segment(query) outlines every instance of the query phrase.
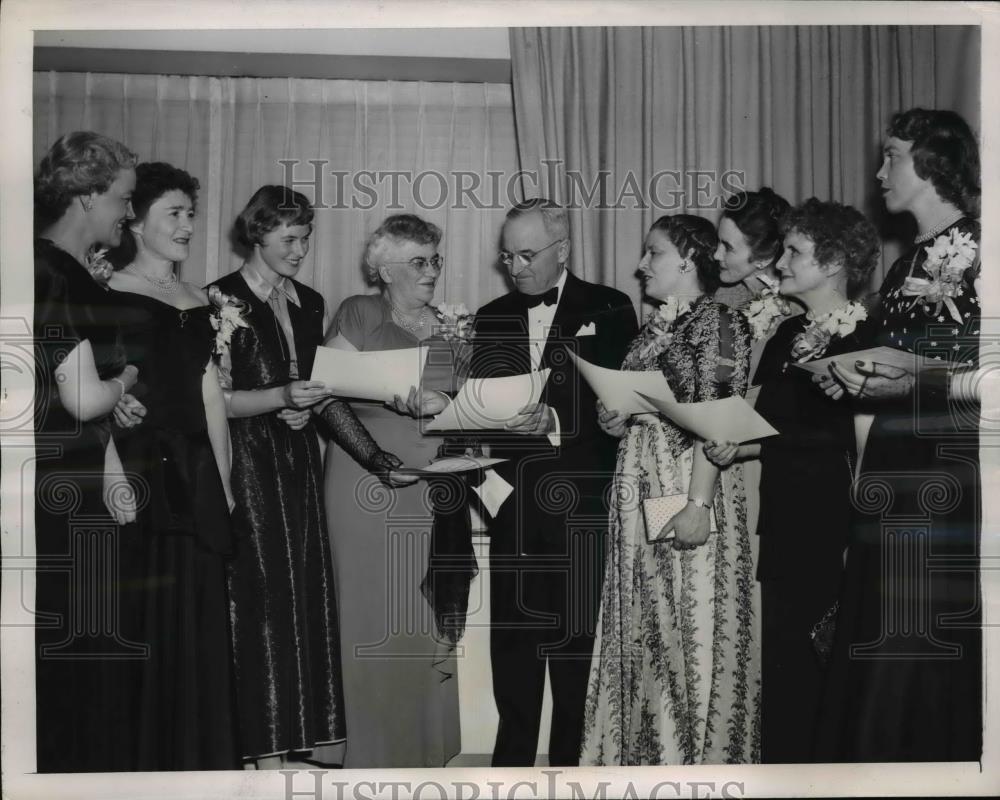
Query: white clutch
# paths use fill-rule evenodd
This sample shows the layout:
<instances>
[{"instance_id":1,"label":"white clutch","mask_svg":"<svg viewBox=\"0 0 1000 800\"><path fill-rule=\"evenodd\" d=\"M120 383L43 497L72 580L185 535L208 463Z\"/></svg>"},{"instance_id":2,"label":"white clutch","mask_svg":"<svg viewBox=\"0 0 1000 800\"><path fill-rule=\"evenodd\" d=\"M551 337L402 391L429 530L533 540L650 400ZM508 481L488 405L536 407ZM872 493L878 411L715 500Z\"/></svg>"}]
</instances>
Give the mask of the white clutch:
<instances>
[{"instance_id":1,"label":"white clutch","mask_svg":"<svg viewBox=\"0 0 1000 800\"><path fill-rule=\"evenodd\" d=\"M672 517L684 508L688 501L688 496L684 493L648 498L643 501L643 512L645 521L647 542L651 543L669 540L675 538L675 533L672 529L666 535L661 535L662 529ZM710 530L713 532L717 531L714 503L710 511Z\"/></svg>"}]
</instances>

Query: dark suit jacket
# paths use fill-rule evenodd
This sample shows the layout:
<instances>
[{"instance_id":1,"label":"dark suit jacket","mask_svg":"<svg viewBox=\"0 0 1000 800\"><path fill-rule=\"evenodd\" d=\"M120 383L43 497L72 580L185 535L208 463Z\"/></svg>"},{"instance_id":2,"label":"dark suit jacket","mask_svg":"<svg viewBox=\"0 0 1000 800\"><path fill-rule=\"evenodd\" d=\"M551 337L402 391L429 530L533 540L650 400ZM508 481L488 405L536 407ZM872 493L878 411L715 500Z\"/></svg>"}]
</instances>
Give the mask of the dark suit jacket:
<instances>
[{"instance_id":1,"label":"dark suit jacket","mask_svg":"<svg viewBox=\"0 0 1000 800\"><path fill-rule=\"evenodd\" d=\"M575 369L569 351L600 366L617 369L637 331L636 313L628 296L616 289L582 281L569 273L567 277L539 367L552 369L540 400L555 410L560 422L560 447L553 447L547 437L504 434L487 438L495 456L511 459L497 468L498 473L515 487L515 494L505 503L491 528L495 551L498 540L519 533L519 542L507 542L521 553L561 551L565 548L565 531L559 529L568 517L589 512L599 521L603 497L613 467L617 441L599 429L596 412L596 396ZM501 377L525 373L531 371L527 313L521 294L513 291L485 305L476 314L471 373L474 378ZM563 488L572 485L578 501L567 500ZM576 336L579 329L592 324L594 335Z\"/></svg>"}]
</instances>

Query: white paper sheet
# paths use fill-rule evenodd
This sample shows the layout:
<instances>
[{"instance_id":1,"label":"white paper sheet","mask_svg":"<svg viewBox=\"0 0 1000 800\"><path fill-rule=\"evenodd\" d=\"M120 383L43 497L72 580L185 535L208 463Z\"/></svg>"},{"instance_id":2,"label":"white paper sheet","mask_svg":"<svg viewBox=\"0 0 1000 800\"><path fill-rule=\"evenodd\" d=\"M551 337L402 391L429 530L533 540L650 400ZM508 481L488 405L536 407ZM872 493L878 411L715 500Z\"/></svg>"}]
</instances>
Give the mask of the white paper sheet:
<instances>
[{"instance_id":1,"label":"white paper sheet","mask_svg":"<svg viewBox=\"0 0 1000 800\"><path fill-rule=\"evenodd\" d=\"M403 467L393 471L405 474L431 475L436 474L459 473L496 465L506 460L502 458L496 458L472 456L454 456L435 460L422 467Z\"/></svg>"},{"instance_id":2,"label":"white paper sheet","mask_svg":"<svg viewBox=\"0 0 1000 800\"><path fill-rule=\"evenodd\" d=\"M363 352L341 350L320 346L316 351L311 380L324 382L335 394L341 396L391 402L396 395L406 398L411 386L420 386L420 377L428 352L425 347Z\"/></svg>"},{"instance_id":3,"label":"white paper sheet","mask_svg":"<svg viewBox=\"0 0 1000 800\"><path fill-rule=\"evenodd\" d=\"M439 414L424 425L424 431L455 430L465 431L502 429L507 421L516 416L519 410L528 405L538 403L551 370L545 369L520 375L499 378L471 379L466 382L451 403Z\"/></svg>"},{"instance_id":4,"label":"white paper sheet","mask_svg":"<svg viewBox=\"0 0 1000 800\"><path fill-rule=\"evenodd\" d=\"M645 397L658 411L678 425L704 440L744 442L777 435L778 431L774 428L742 397L733 397L716 400L691 403L681 403L653 398Z\"/></svg>"},{"instance_id":5,"label":"white paper sheet","mask_svg":"<svg viewBox=\"0 0 1000 800\"><path fill-rule=\"evenodd\" d=\"M570 352L580 374L584 378L607 409L615 411L624 416L655 411L655 409L643 396L674 402L675 398L663 374L658 371L627 371L604 368L587 361Z\"/></svg>"},{"instance_id":6,"label":"white paper sheet","mask_svg":"<svg viewBox=\"0 0 1000 800\"><path fill-rule=\"evenodd\" d=\"M950 367L948 362L914 354L904 350L882 346L824 358L799 364L791 365L814 374L827 374L830 362L836 362L851 371L856 371L854 364L858 361L883 364L900 368L910 372L940 369Z\"/></svg>"}]
</instances>

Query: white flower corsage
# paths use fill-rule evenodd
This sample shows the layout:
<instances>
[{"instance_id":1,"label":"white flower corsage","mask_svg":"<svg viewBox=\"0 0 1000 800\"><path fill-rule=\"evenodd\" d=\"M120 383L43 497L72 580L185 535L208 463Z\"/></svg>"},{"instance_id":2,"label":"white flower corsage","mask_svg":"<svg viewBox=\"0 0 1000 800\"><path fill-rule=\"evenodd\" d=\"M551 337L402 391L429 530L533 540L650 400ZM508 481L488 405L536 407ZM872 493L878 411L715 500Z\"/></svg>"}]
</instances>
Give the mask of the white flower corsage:
<instances>
[{"instance_id":1,"label":"white flower corsage","mask_svg":"<svg viewBox=\"0 0 1000 800\"><path fill-rule=\"evenodd\" d=\"M975 263L978 246L971 235L953 227L949 233L938 236L925 250L928 256L923 266L930 279L906 277L901 292L905 296L914 298L911 308L919 304L935 304L934 316L940 313L942 305L946 307L953 320L960 324L964 321L953 299L962 295L964 291L962 283L964 272Z\"/></svg>"},{"instance_id":2,"label":"white flower corsage","mask_svg":"<svg viewBox=\"0 0 1000 800\"><path fill-rule=\"evenodd\" d=\"M234 297L223 293L216 285L208 287L209 302L215 307L210 315L211 324L216 333L214 349L215 355L220 356L228 351L232 335L237 328L249 326L244 317L247 311L246 304Z\"/></svg>"},{"instance_id":3,"label":"white flower corsage","mask_svg":"<svg viewBox=\"0 0 1000 800\"><path fill-rule=\"evenodd\" d=\"M87 253L85 260L85 267L95 281L105 287L114 271L112 264L106 258L108 248L96 248Z\"/></svg>"},{"instance_id":4,"label":"white flower corsage","mask_svg":"<svg viewBox=\"0 0 1000 800\"><path fill-rule=\"evenodd\" d=\"M765 289L758 297L752 300L741 310L750 325L753 339L760 340L768 337L781 319L789 315L791 311L789 304L781 297L769 289Z\"/></svg>"},{"instance_id":5,"label":"white flower corsage","mask_svg":"<svg viewBox=\"0 0 1000 800\"><path fill-rule=\"evenodd\" d=\"M456 340L467 341L471 335L474 317L464 303L454 304L442 303L433 309L438 321L435 331L448 341Z\"/></svg>"},{"instance_id":6,"label":"white flower corsage","mask_svg":"<svg viewBox=\"0 0 1000 800\"><path fill-rule=\"evenodd\" d=\"M650 340L641 348L640 357L644 357L652 350L661 349L670 343L673 337L673 329L677 320L691 309L690 301L670 296L647 318L647 329Z\"/></svg>"},{"instance_id":7,"label":"white flower corsage","mask_svg":"<svg viewBox=\"0 0 1000 800\"><path fill-rule=\"evenodd\" d=\"M856 328L858 322L867 319L867 311L861 303L851 302L812 320L806 328L792 340L791 357L798 364L823 355L833 338L849 336Z\"/></svg>"}]
</instances>

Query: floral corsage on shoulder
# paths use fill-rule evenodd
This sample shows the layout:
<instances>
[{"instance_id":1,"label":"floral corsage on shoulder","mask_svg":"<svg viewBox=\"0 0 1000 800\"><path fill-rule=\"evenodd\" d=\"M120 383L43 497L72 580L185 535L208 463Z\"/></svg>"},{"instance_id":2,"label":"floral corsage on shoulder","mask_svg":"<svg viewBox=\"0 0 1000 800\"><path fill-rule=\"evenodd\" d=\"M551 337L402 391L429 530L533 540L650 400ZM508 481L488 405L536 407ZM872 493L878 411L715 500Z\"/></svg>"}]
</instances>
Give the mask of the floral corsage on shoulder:
<instances>
[{"instance_id":1,"label":"floral corsage on shoulder","mask_svg":"<svg viewBox=\"0 0 1000 800\"><path fill-rule=\"evenodd\" d=\"M471 338L473 326L474 316L469 310L464 303L452 304L442 303L433 309L438 322L434 327L434 332L440 335L447 341L467 341Z\"/></svg>"},{"instance_id":2,"label":"floral corsage on shoulder","mask_svg":"<svg viewBox=\"0 0 1000 800\"><path fill-rule=\"evenodd\" d=\"M216 333L213 353L217 356L221 356L228 352L232 336L236 329L242 327L249 327L244 317L248 310L245 303L233 296L225 294L216 285L208 287L208 296L213 309L209 317L212 326Z\"/></svg>"},{"instance_id":3,"label":"floral corsage on shoulder","mask_svg":"<svg viewBox=\"0 0 1000 800\"><path fill-rule=\"evenodd\" d=\"M858 323L867 319L868 315L864 306L858 302L850 302L832 311L812 319L807 327L792 340L791 356L795 363L802 363L823 356L833 339L846 337L855 331Z\"/></svg>"},{"instance_id":4,"label":"floral corsage on shoulder","mask_svg":"<svg viewBox=\"0 0 1000 800\"><path fill-rule=\"evenodd\" d=\"M92 277L97 283L106 288L109 280L114 270L113 266L107 258L108 248L98 248L96 246L88 252L85 258L85 266Z\"/></svg>"},{"instance_id":5,"label":"floral corsage on shoulder","mask_svg":"<svg viewBox=\"0 0 1000 800\"><path fill-rule=\"evenodd\" d=\"M911 277L905 279L902 289L903 296L914 298L911 309L917 305L934 305L934 316L939 316L943 305L956 323L962 323L963 319L954 299L963 295L965 290L963 279L966 271L976 263L978 246L971 234L952 228L949 233L938 236L925 250L928 256L922 267L930 279Z\"/></svg>"},{"instance_id":6,"label":"floral corsage on shoulder","mask_svg":"<svg viewBox=\"0 0 1000 800\"><path fill-rule=\"evenodd\" d=\"M645 329L646 343L642 348L638 355L644 357L654 350L660 350L667 346L672 341L677 320L691 310L691 304L688 300L670 296L653 311L647 319Z\"/></svg>"},{"instance_id":7,"label":"floral corsage on shoulder","mask_svg":"<svg viewBox=\"0 0 1000 800\"><path fill-rule=\"evenodd\" d=\"M755 341L764 339L771 335L780 321L791 314L791 307L787 301L779 295L777 290L778 282L763 276L758 277L765 286L760 295L750 301L741 311L750 325L752 336Z\"/></svg>"}]
</instances>

